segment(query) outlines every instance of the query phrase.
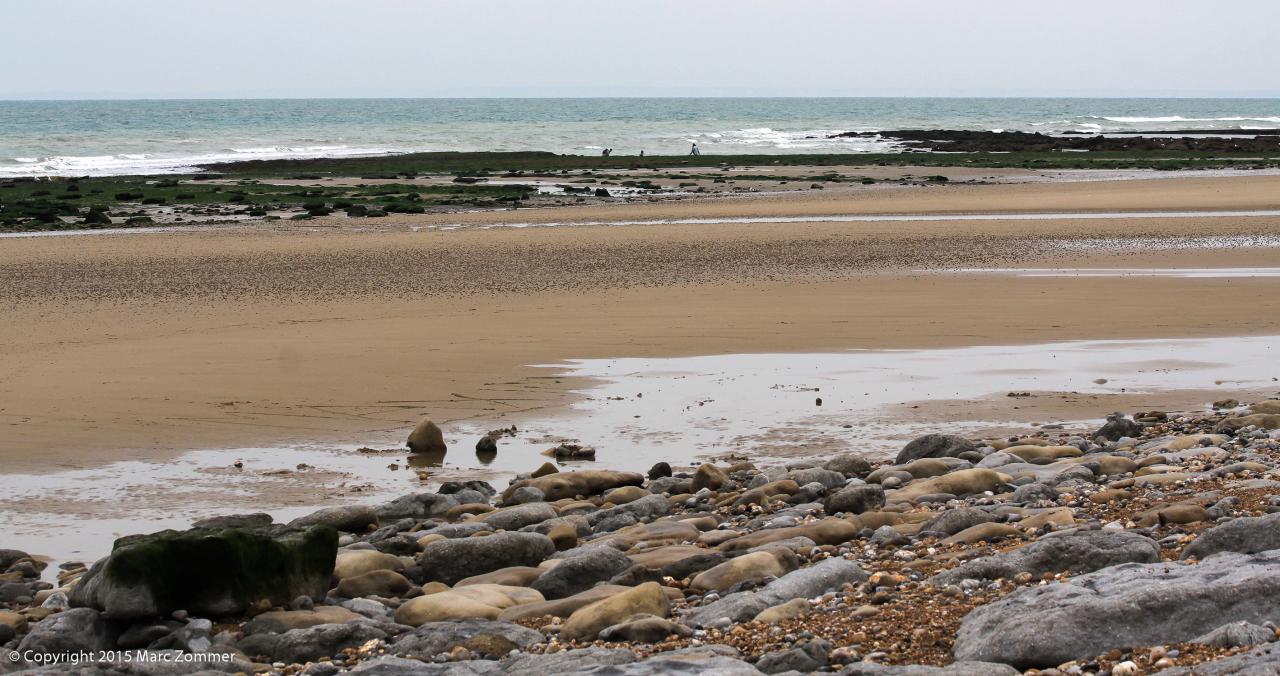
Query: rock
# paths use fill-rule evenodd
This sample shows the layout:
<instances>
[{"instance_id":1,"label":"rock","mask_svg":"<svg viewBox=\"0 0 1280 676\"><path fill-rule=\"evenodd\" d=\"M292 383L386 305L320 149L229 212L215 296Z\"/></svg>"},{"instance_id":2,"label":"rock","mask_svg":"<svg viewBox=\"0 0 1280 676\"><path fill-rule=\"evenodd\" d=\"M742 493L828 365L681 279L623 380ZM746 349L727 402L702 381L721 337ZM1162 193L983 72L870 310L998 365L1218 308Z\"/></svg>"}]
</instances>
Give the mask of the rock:
<instances>
[{"instance_id":1,"label":"rock","mask_svg":"<svg viewBox=\"0 0 1280 676\"><path fill-rule=\"evenodd\" d=\"M636 656L630 650L618 648L611 649L591 647L545 654L520 654L506 660L504 664L505 671L510 674L542 674L558 676L562 674L579 674L586 671L610 666L627 664L636 661Z\"/></svg>"},{"instance_id":2,"label":"rock","mask_svg":"<svg viewBox=\"0 0 1280 676\"><path fill-rule=\"evenodd\" d=\"M587 460L594 460L596 456L596 450L594 447L586 446L574 443L563 443L543 453L543 455L551 456L560 461Z\"/></svg>"},{"instance_id":3,"label":"rock","mask_svg":"<svg viewBox=\"0 0 1280 676\"><path fill-rule=\"evenodd\" d=\"M386 632L367 622L353 622L340 624L327 624L301 629L293 629L281 635L272 656L277 660L287 663L300 663L314 661L334 654L349 648L355 648L371 640L387 638Z\"/></svg>"},{"instance_id":4,"label":"rock","mask_svg":"<svg viewBox=\"0 0 1280 676\"><path fill-rule=\"evenodd\" d=\"M1265 645L1246 652L1223 658L1190 666L1165 669L1159 672L1160 676L1273 676L1280 672L1280 651L1271 645Z\"/></svg>"},{"instance_id":5,"label":"rock","mask_svg":"<svg viewBox=\"0 0 1280 676\"><path fill-rule=\"evenodd\" d=\"M1149 527L1157 525L1195 523L1207 520L1209 516L1208 510L1202 505L1190 503L1181 503L1170 505L1163 505L1143 512L1133 517L1138 525L1144 527Z\"/></svg>"},{"instance_id":6,"label":"rock","mask_svg":"<svg viewBox=\"0 0 1280 676\"><path fill-rule=\"evenodd\" d=\"M936 533L946 536L953 535L974 526L995 521L995 517L983 510L970 507L960 507L943 511L937 516L924 523L919 530L919 534Z\"/></svg>"},{"instance_id":7,"label":"rock","mask_svg":"<svg viewBox=\"0 0 1280 676\"><path fill-rule=\"evenodd\" d=\"M540 503L545 501L545 494L540 490L531 486L524 486L513 491L511 495L503 504L510 506L532 503Z\"/></svg>"},{"instance_id":8,"label":"rock","mask_svg":"<svg viewBox=\"0 0 1280 676\"><path fill-rule=\"evenodd\" d=\"M627 591L630 587L610 584L598 585L578 594L562 599L546 601L541 603L531 603L509 608L503 611L498 618L503 621L513 621L524 619L540 617L546 615L564 618L581 608L596 602Z\"/></svg>"},{"instance_id":9,"label":"rock","mask_svg":"<svg viewBox=\"0 0 1280 676\"><path fill-rule=\"evenodd\" d=\"M555 546L548 536L535 533L505 532L486 536L455 539L432 542L425 547L420 560L428 579L453 584L466 577L513 566L535 566L555 552Z\"/></svg>"},{"instance_id":10,"label":"rock","mask_svg":"<svg viewBox=\"0 0 1280 676\"><path fill-rule=\"evenodd\" d=\"M538 592L526 588L492 584L478 584L459 587L446 591L416 597L402 604L395 612L395 621L400 624L418 626L426 623L450 620L473 619L496 620L504 609L528 603L539 603L545 600Z\"/></svg>"},{"instance_id":11,"label":"rock","mask_svg":"<svg viewBox=\"0 0 1280 676\"><path fill-rule=\"evenodd\" d=\"M333 573L333 577L339 580L363 575L372 571L381 570L399 571L404 569L404 563L396 556L373 550L342 550L337 553Z\"/></svg>"},{"instance_id":12,"label":"rock","mask_svg":"<svg viewBox=\"0 0 1280 676\"><path fill-rule=\"evenodd\" d=\"M578 546L578 533L577 529L573 524L567 523L561 523L553 527L547 534L553 543L557 551L564 551L572 549Z\"/></svg>"},{"instance_id":13,"label":"rock","mask_svg":"<svg viewBox=\"0 0 1280 676\"><path fill-rule=\"evenodd\" d=\"M765 551L751 553L731 559L698 574L690 584L691 588L700 591L716 591L723 592L745 581L758 582L770 577L780 577L798 566L794 555L788 550L780 550L775 552Z\"/></svg>"},{"instance_id":14,"label":"rock","mask_svg":"<svg viewBox=\"0 0 1280 676\"><path fill-rule=\"evenodd\" d=\"M846 476L862 478L870 474L873 469L869 461L858 455L850 453L835 456L822 466L828 470L838 472Z\"/></svg>"},{"instance_id":15,"label":"rock","mask_svg":"<svg viewBox=\"0 0 1280 676\"><path fill-rule=\"evenodd\" d=\"M601 631L637 614L647 614L666 618L669 612L669 602L666 595L657 583L647 582L627 591L583 607L573 613L565 622L560 633L561 640L595 640Z\"/></svg>"},{"instance_id":16,"label":"rock","mask_svg":"<svg viewBox=\"0 0 1280 676\"><path fill-rule=\"evenodd\" d=\"M424 418L412 431L407 440L407 445L411 453L418 454L444 454L447 450L442 431L437 424L428 418Z\"/></svg>"},{"instance_id":17,"label":"rock","mask_svg":"<svg viewBox=\"0 0 1280 676\"><path fill-rule=\"evenodd\" d=\"M529 475L533 478L538 478L558 473L559 471L557 467L551 462L545 462Z\"/></svg>"},{"instance_id":18,"label":"rock","mask_svg":"<svg viewBox=\"0 0 1280 676\"><path fill-rule=\"evenodd\" d=\"M1014 492L1011 499L1013 502L1026 504L1026 503L1046 501L1056 502L1059 496L1059 494L1055 488L1045 483L1037 482L1033 482L1018 487Z\"/></svg>"},{"instance_id":19,"label":"rock","mask_svg":"<svg viewBox=\"0 0 1280 676\"><path fill-rule=\"evenodd\" d=\"M575 672L571 672L571 676L585 676L589 674L593 676L760 676L762 673L750 664L737 658L737 653L733 651L733 657L718 653L708 646L661 653L655 656L632 663Z\"/></svg>"},{"instance_id":20,"label":"rock","mask_svg":"<svg viewBox=\"0 0 1280 676\"><path fill-rule=\"evenodd\" d=\"M914 481L906 487L887 493L888 502L909 502L921 496L933 494L947 494L962 496L994 490L998 486L1005 481L1006 476L991 469L974 468L961 470L933 478Z\"/></svg>"},{"instance_id":21,"label":"rock","mask_svg":"<svg viewBox=\"0 0 1280 676\"><path fill-rule=\"evenodd\" d=\"M766 674L776 674L786 672L813 672L827 665L827 655L831 649L831 643L822 639L813 639L794 648L780 651L766 653L757 661L756 666L760 671Z\"/></svg>"},{"instance_id":22,"label":"rock","mask_svg":"<svg viewBox=\"0 0 1280 676\"><path fill-rule=\"evenodd\" d=\"M626 486L610 490L605 493L602 499L605 503L611 503L615 505L627 504L651 495L650 491L638 486Z\"/></svg>"},{"instance_id":23,"label":"rock","mask_svg":"<svg viewBox=\"0 0 1280 676\"><path fill-rule=\"evenodd\" d=\"M697 468L692 479L691 487L691 491L695 493L704 488L714 491L720 489L723 485L729 481L727 474L721 469L709 463L704 463Z\"/></svg>"},{"instance_id":24,"label":"rock","mask_svg":"<svg viewBox=\"0 0 1280 676\"><path fill-rule=\"evenodd\" d=\"M1003 523L988 522L975 525L942 540L940 544L947 545L960 543L971 544L983 541L990 542L1008 537L1016 537L1021 536L1021 532L1017 527Z\"/></svg>"},{"instance_id":25,"label":"rock","mask_svg":"<svg viewBox=\"0 0 1280 676\"><path fill-rule=\"evenodd\" d=\"M543 642L544 638L538 631L507 622L480 620L462 620L464 621L434 622L420 625L413 632L401 636L391 646L390 651L397 655L409 655L425 658L448 652L459 646L485 657L494 658L501 657L513 650L522 650Z\"/></svg>"},{"instance_id":26,"label":"rock","mask_svg":"<svg viewBox=\"0 0 1280 676\"><path fill-rule=\"evenodd\" d=\"M16 648L20 656L28 651L36 653L65 653L92 652L115 649L115 638L107 623L99 612L90 608L74 608L50 616L32 626Z\"/></svg>"},{"instance_id":27,"label":"rock","mask_svg":"<svg viewBox=\"0 0 1280 676\"><path fill-rule=\"evenodd\" d=\"M844 488L828 497L825 504L825 511L831 515L839 513L858 514L883 507L885 503L885 493L883 488L876 484L862 484Z\"/></svg>"},{"instance_id":28,"label":"rock","mask_svg":"<svg viewBox=\"0 0 1280 676\"><path fill-rule=\"evenodd\" d=\"M1203 532L1189 545L1184 549L1182 555L1183 559L1194 558L1203 559L1215 553L1224 552L1253 553L1275 549L1280 549L1280 512L1257 517L1244 517L1236 518Z\"/></svg>"},{"instance_id":29,"label":"rock","mask_svg":"<svg viewBox=\"0 0 1280 676\"><path fill-rule=\"evenodd\" d=\"M640 614L633 616L624 622L607 627L599 633L600 640L609 641L625 641L641 643L658 643L672 636L682 638L691 636L693 632L690 628L664 618L653 615Z\"/></svg>"},{"instance_id":30,"label":"rock","mask_svg":"<svg viewBox=\"0 0 1280 676\"><path fill-rule=\"evenodd\" d=\"M334 569L338 535L332 526L318 525L303 529L275 526L263 529L197 529L131 536L117 540L110 556L95 563L71 591L71 605L100 609L109 619L137 619L166 616L179 608L201 616L221 617L241 613L264 600L273 605L284 605L301 595L324 599Z\"/></svg>"},{"instance_id":31,"label":"rock","mask_svg":"<svg viewBox=\"0 0 1280 676\"><path fill-rule=\"evenodd\" d=\"M475 447L476 453L496 454L498 449L496 440L493 436L485 435L478 440Z\"/></svg>"},{"instance_id":32,"label":"rock","mask_svg":"<svg viewBox=\"0 0 1280 676\"><path fill-rule=\"evenodd\" d=\"M791 470L783 478L793 480L799 487L814 483L820 484L827 490L834 490L845 485L846 479L843 474L819 467Z\"/></svg>"},{"instance_id":33,"label":"rock","mask_svg":"<svg viewBox=\"0 0 1280 676\"><path fill-rule=\"evenodd\" d=\"M8 624L0 624L0 645L6 644L13 640L16 636L17 632L13 627Z\"/></svg>"},{"instance_id":34,"label":"rock","mask_svg":"<svg viewBox=\"0 0 1280 676\"><path fill-rule=\"evenodd\" d=\"M672 476L672 469L669 463L663 462L657 462L649 470L647 474L647 478L652 481L653 480Z\"/></svg>"},{"instance_id":35,"label":"rock","mask_svg":"<svg viewBox=\"0 0 1280 676\"><path fill-rule=\"evenodd\" d=\"M517 488L524 486L531 486L542 490L547 500L553 501L580 496L594 496L616 487L632 485L638 486L643 485L644 476L638 473L601 470L585 470L574 472L563 472L514 482L503 493L504 502Z\"/></svg>"},{"instance_id":36,"label":"rock","mask_svg":"<svg viewBox=\"0 0 1280 676\"><path fill-rule=\"evenodd\" d=\"M919 665L885 665L874 662L866 661L852 663L839 672L843 676L1020 676L1021 672L1007 665L988 662L958 661L942 667Z\"/></svg>"},{"instance_id":37,"label":"rock","mask_svg":"<svg viewBox=\"0 0 1280 676\"><path fill-rule=\"evenodd\" d=\"M1254 403L1249 407L1252 414L1280 414L1280 400L1274 399Z\"/></svg>"},{"instance_id":38,"label":"rock","mask_svg":"<svg viewBox=\"0 0 1280 676\"><path fill-rule=\"evenodd\" d=\"M756 615L752 621L768 624L776 624L788 620L798 618L811 612L811 606L808 600L804 598L799 598L767 608Z\"/></svg>"},{"instance_id":39,"label":"rock","mask_svg":"<svg viewBox=\"0 0 1280 676\"><path fill-rule=\"evenodd\" d=\"M902 465L920 458L957 457L963 453L977 451L976 446L967 439L953 435L929 434L918 437L907 444L897 455L894 464Z\"/></svg>"},{"instance_id":40,"label":"rock","mask_svg":"<svg viewBox=\"0 0 1280 676\"><path fill-rule=\"evenodd\" d=\"M563 559L559 564L544 572L528 586L537 590L547 599L559 599L574 595L591 587L596 583L607 581L633 566L633 561L624 554L609 547L594 547Z\"/></svg>"},{"instance_id":41,"label":"rock","mask_svg":"<svg viewBox=\"0 0 1280 676\"><path fill-rule=\"evenodd\" d=\"M14 630L14 633L26 633L28 626L28 622L27 617L19 613L10 611L0 610L0 625L6 626ZM0 645L4 644L0 641Z\"/></svg>"},{"instance_id":42,"label":"rock","mask_svg":"<svg viewBox=\"0 0 1280 676\"><path fill-rule=\"evenodd\" d=\"M379 524L378 514L373 507L360 505L349 505L322 509L312 513L293 520L288 525L292 527L300 528L320 524L325 524L341 531L360 533L364 533L371 527L376 528Z\"/></svg>"},{"instance_id":43,"label":"rock","mask_svg":"<svg viewBox=\"0 0 1280 676\"><path fill-rule=\"evenodd\" d=\"M755 504L765 504L769 498L779 495L792 495L800 490L800 485L790 479L776 480L743 492L732 504L736 506L743 506Z\"/></svg>"},{"instance_id":44,"label":"rock","mask_svg":"<svg viewBox=\"0 0 1280 676\"><path fill-rule=\"evenodd\" d=\"M1236 622L1225 624L1206 634L1191 640L1190 642L1210 645L1225 648L1247 647L1269 642L1276 638L1275 631L1270 628L1247 622Z\"/></svg>"},{"instance_id":45,"label":"rock","mask_svg":"<svg viewBox=\"0 0 1280 676\"><path fill-rule=\"evenodd\" d=\"M380 519L391 521L407 518L420 519L443 516L453 507L457 506L458 501L449 494L441 493L420 493L401 496L388 503L377 507L376 511Z\"/></svg>"},{"instance_id":46,"label":"rock","mask_svg":"<svg viewBox=\"0 0 1280 676\"><path fill-rule=\"evenodd\" d=\"M320 606L311 610L289 610L269 611L258 615L243 625L243 633L247 636L266 633L281 633L295 629L307 628L324 624L338 624L361 620L361 616L347 609L336 606Z\"/></svg>"},{"instance_id":47,"label":"rock","mask_svg":"<svg viewBox=\"0 0 1280 676\"><path fill-rule=\"evenodd\" d=\"M391 598L398 597L408 591L411 586L410 581L402 575L392 570L375 570L357 576L342 578L336 589L338 595L347 598L359 598L369 596L378 596Z\"/></svg>"},{"instance_id":48,"label":"rock","mask_svg":"<svg viewBox=\"0 0 1280 676\"><path fill-rule=\"evenodd\" d=\"M1054 460L1062 458L1075 458L1083 455L1081 450L1073 446L1051 446L1029 445L1018 445L1005 448L1002 452L1016 456L1024 461L1039 460Z\"/></svg>"},{"instance_id":49,"label":"rock","mask_svg":"<svg viewBox=\"0 0 1280 676\"><path fill-rule=\"evenodd\" d=\"M622 527L668 514L671 508L669 500L661 495L650 495L643 498L607 509L600 510L587 515L587 519L594 532L606 532L616 529L602 526L607 522L625 514L632 516L634 520L616 527Z\"/></svg>"},{"instance_id":50,"label":"rock","mask_svg":"<svg viewBox=\"0 0 1280 676\"><path fill-rule=\"evenodd\" d=\"M831 517L820 520L799 526L772 528L758 531L735 538L721 544L717 549L728 554L745 551L767 543L804 536L819 545L836 545L845 543L857 536L859 527L847 520Z\"/></svg>"},{"instance_id":51,"label":"rock","mask_svg":"<svg viewBox=\"0 0 1280 676\"><path fill-rule=\"evenodd\" d=\"M472 521L484 522L496 530L505 530L512 531L550 519L558 517L559 513L553 506L545 502L530 502L500 509L473 517Z\"/></svg>"},{"instance_id":52,"label":"rock","mask_svg":"<svg viewBox=\"0 0 1280 676\"><path fill-rule=\"evenodd\" d=\"M1089 437L1093 439L1102 438L1109 441L1116 441L1123 437L1137 438L1141 436L1143 429L1141 425L1119 413L1115 413L1107 417L1107 422Z\"/></svg>"},{"instance_id":53,"label":"rock","mask_svg":"<svg viewBox=\"0 0 1280 676\"><path fill-rule=\"evenodd\" d=\"M1245 416L1224 418L1214 427L1213 432L1221 434L1233 434L1241 428L1249 426L1256 426L1263 429L1270 430L1280 428L1280 414L1270 414L1255 413Z\"/></svg>"},{"instance_id":54,"label":"rock","mask_svg":"<svg viewBox=\"0 0 1280 676\"><path fill-rule=\"evenodd\" d=\"M727 617L731 622L742 622L758 614L767 608L798 598L810 598L818 596L829 590L838 589L844 584L857 584L866 580L867 575L856 562L840 558L827 558L812 566L793 571L770 583L758 591L731 594L695 610L684 618L686 622L694 626L703 626Z\"/></svg>"},{"instance_id":55,"label":"rock","mask_svg":"<svg viewBox=\"0 0 1280 676\"><path fill-rule=\"evenodd\" d=\"M543 568L526 566L514 566L487 573L466 578L456 583L453 587L459 587L478 584L494 584L523 587L527 586L545 571Z\"/></svg>"},{"instance_id":56,"label":"rock","mask_svg":"<svg viewBox=\"0 0 1280 676\"><path fill-rule=\"evenodd\" d=\"M1203 635L1229 621L1261 624L1271 619L1280 597L1280 550L1255 554L1220 553L1193 565L1167 563L1133 564L1106 568L1065 582L1020 590L1002 599L974 609L963 620L952 651L957 659L1002 662L1021 668L1055 665L1074 659L1095 657L1116 648L1184 642Z\"/></svg>"},{"instance_id":57,"label":"rock","mask_svg":"<svg viewBox=\"0 0 1280 676\"><path fill-rule=\"evenodd\" d=\"M249 514L242 514L219 516L199 520L192 523L192 528L259 528L271 525L274 521L271 515L264 513L251 513ZM0 564L0 569L7 567Z\"/></svg>"},{"instance_id":58,"label":"rock","mask_svg":"<svg viewBox=\"0 0 1280 676\"><path fill-rule=\"evenodd\" d=\"M1039 577L1046 573L1062 573L1083 574L1126 563L1153 563L1160 560L1158 545L1150 539L1134 533L1124 532L1085 531L1064 535L1044 538L1019 548L972 560L952 569L937 574L930 579L935 588L958 583L965 579L991 580L1012 577L1024 572Z\"/></svg>"}]
</instances>

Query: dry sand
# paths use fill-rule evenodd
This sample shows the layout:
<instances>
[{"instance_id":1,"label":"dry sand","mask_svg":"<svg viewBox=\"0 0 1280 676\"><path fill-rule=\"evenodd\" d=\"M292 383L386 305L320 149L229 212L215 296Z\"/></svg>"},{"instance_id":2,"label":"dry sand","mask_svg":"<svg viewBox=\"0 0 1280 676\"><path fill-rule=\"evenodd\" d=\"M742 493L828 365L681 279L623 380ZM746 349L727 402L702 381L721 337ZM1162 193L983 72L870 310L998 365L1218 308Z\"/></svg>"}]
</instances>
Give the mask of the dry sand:
<instances>
[{"instance_id":1,"label":"dry sand","mask_svg":"<svg viewBox=\"0 0 1280 676\"><path fill-rule=\"evenodd\" d=\"M184 449L325 439L357 443L394 434L425 413L440 419L515 417L565 402L574 383L530 366L571 358L1007 344L1069 339L1178 337L1277 333L1280 328L1280 279L1058 278L923 274L917 271L964 267L1195 267L1280 266L1280 248L1149 251L1124 243L1094 254L1065 253L1054 242L1090 237L1226 235L1280 233L1280 217L861 223L662 225L406 232L401 225L827 214L1280 208L1280 176L1117 182L900 188L872 191L388 219L377 232L352 232L347 221L264 227L260 230L0 240L0 346L0 466L13 473L90 466L122 458L163 458Z\"/></svg>"}]
</instances>

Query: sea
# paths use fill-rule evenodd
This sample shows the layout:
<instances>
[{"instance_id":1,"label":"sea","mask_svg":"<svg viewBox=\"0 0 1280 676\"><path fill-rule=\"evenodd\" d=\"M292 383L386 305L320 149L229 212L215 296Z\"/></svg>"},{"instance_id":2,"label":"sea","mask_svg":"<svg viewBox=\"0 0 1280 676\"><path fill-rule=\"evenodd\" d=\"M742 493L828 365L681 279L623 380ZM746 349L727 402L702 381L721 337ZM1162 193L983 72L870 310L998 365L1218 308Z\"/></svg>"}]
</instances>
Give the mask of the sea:
<instances>
[{"instance_id":1,"label":"sea","mask_svg":"<svg viewBox=\"0 0 1280 676\"><path fill-rule=\"evenodd\" d=\"M959 129L1122 134L1166 130L1212 130L1226 134L1280 129L1280 99L972 98L577 98L571 99L489 98L481 99L336 99L0 101L0 177L87 176L189 173L206 164L253 159L371 156L426 151L538 151L592 155L611 147L615 155L687 153L695 142L703 154L868 153L900 151L892 140L878 137L830 138L839 132L905 129Z\"/></svg>"}]
</instances>

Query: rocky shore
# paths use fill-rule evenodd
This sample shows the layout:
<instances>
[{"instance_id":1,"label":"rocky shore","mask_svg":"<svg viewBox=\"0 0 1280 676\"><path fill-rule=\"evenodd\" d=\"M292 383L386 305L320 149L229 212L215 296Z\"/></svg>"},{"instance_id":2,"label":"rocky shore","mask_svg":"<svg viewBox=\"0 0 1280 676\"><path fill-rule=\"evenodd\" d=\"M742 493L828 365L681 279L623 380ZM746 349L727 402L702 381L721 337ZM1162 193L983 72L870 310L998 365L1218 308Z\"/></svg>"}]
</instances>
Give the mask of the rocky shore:
<instances>
[{"instance_id":1,"label":"rocky shore","mask_svg":"<svg viewBox=\"0 0 1280 676\"><path fill-rule=\"evenodd\" d=\"M905 149L967 153L982 152L1117 151L1241 152L1275 152L1280 150L1280 135L1246 131L1233 136L1194 134L1179 132L1149 132L1145 135L1106 136L1097 134L1076 134L1065 136L1013 131L947 130L893 130L874 132L846 132L835 134L829 138L883 138L900 143Z\"/></svg>"},{"instance_id":2,"label":"rocky shore","mask_svg":"<svg viewBox=\"0 0 1280 676\"><path fill-rule=\"evenodd\" d=\"M290 674L733 674L837 672L843 674L1267 674L1280 672L1276 623L1280 607L1280 399L1244 405L1222 400L1214 412L1116 414L1087 438L1041 430L1022 438L977 440L937 433L912 440L889 462L848 454L765 467L730 457L683 471L660 462L645 474L544 465L500 489L482 481L451 482L380 505L331 506L284 525L263 514L223 516L196 522L191 529L120 538L110 555L92 564L62 563L53 577L40 556L0 549L0 671L32 673L121 673L266 672ZM445 441L434 424L424 420L408 440L413 452L440 452ZM50 664L51 655L99 654L72 664ZM165 660L138 661L141 650Z\"/></svg>"}]
</instances>

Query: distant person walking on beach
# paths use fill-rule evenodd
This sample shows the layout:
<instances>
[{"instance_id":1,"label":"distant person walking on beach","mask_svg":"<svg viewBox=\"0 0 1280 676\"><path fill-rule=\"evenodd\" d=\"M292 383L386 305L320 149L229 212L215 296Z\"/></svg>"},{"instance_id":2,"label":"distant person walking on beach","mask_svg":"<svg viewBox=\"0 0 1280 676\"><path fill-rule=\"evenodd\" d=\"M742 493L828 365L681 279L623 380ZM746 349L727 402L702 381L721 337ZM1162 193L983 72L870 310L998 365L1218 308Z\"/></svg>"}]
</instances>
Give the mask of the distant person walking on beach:
<instances>
[{"instance_id":1,"label":"distant person walking on beach","mask_svg":"<svg viewBox=\"0 0 1280 676\"><path fill-rule=\"evenodd\" d=\"M693 141L689 155L694 156L700 156L700 150L697 143Z\"/></svg>"}]
</instances>

